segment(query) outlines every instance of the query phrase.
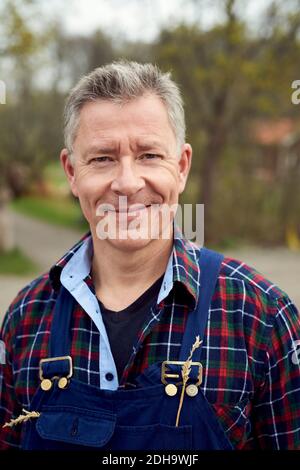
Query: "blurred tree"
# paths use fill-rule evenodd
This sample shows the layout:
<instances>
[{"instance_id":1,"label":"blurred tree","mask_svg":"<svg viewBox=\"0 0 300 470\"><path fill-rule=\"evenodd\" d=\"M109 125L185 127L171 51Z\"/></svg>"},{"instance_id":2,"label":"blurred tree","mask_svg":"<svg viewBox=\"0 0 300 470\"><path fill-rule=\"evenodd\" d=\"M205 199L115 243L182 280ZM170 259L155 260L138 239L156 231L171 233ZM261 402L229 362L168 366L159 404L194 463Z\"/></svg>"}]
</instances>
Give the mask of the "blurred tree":
<instances>
[{"instance_id":1,"label":"blurred tree","mask_svg":"<svg viewBox=\"0 0 300 470\"><path fill-rule=\"evenodd\" d=\"M38 48L38 38L29 25L30 16L36 11L36 2L32 0L3 0L0 6L1 21L0 26L0 60L3 65L2 74L6 68L7 101L5 105L1 105L0 110L0 197L0 224L1 228L0 249L7 250L13 247L13 233L7 208L8 203L12 195L17 195L22 192L31 163L32 156L30 146L32 142L32 134L29 127L31 116L30 112L33 84L33 66L32 59Z\"/></svg>"},{"instance_id":2,"label":"blurred tree","mask_svg":"<svg viewBox=\"0 0 300 470\"><path fill-rule=\"evenodd\" d=\"M249 184L251 175L247 170L253 170L246 159L250 152L245 152L246 148L254 150L249 133L250 125L254 118L260 116L276 116L297 111L291 110L290 93L292 80L296 78L296 56L299 56L299 13L288 14L275 7L278 2L274 2L270 9L266 10L261 21L269 26L256 34L250 33L246 23L237 12L237 6L242 4L235 0L222 0L217 3L223 10L224 22L203 31L198 24L181 24L174 28L162 31L155 45L154 55L163 69L172 70L174 77L181 85L186 104L187 125L194 150L194 156L192 176L193 202L205 203L205 240L215 242L220 240L220 233L216 231L215 213L219 216L214 204L217 190L224 191L226 175L219 173L222 158L228 158L228 149L234 149L232 154L236 159L234 165L240 167L239 177L243 179L243 184ZM235 206L237 211L243 194L236 195L233 187L230 211ZM193 0L197 21L203 1ZM251 190L250 186L244 186L244 193Z\"/></svg>"},{"instance_id":3,"label":"blurred tree","mask_svg":"<svg viewBox=\"0 0 300 470\"><path fill-rule=\"evenodd\" d=\"M110 62L117 58L116 53L111 38L99 30L93 31L90 36L74 35L69 35L64 31L64 27L60 21L55 21L49 31L48 44L49 65L53 74L51 88L57 91L67 92L77 81L81 76L86 74L93 69ZM76 54L71 52L76 50Z\"/></svg>"},{"instance_id":4,"label":"blurred tree","mask_svg":"<svg viewBox=\"0 0 300 470\"><path fill-rule=\"evenodd\" d=\"M0 59L6 69L7 89L7 103L0 108L1 127L0 132L0 164L2 168L2 184L8 185L13 196L19 196L26 187L31 172L37 176L38 172L36 166L42 166L44 152L39 152L43 147L48 149L47 159L57 137L53 140L53 132L49 131L49 139L44 139L45 131L48 127L50 112L58 103L53 93L47 94L47 98L37 89L36 76L36 71L41 65L42 60L39 55L47 43L49 36L47 28L39 32L33 29L33 20L40 12L40 3L34 0L3 0L1 15L5 20L0 24L0 34L1 42L4 46L1 51Z\"/></svg>"}]
</instances>

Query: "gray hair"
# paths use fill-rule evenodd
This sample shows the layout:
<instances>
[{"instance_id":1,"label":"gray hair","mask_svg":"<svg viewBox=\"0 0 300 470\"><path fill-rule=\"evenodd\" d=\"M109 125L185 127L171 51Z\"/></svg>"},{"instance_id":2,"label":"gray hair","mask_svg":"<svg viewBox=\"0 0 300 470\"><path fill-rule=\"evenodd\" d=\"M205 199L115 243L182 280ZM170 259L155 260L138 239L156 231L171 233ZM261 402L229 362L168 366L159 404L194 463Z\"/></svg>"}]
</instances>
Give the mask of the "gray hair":
<instances>
[{"instance_id":1,"label":"gray hair","mask_svg":"<svg viewBox=\"0 0 300 470\"><path fill-rule=\"evenodd\" d=\"M64 112L64 134L65 146L71 156L73 149L73 145L79 125L80 112L85 103L102 99L109 100L121 103L141 96L148 92L152 93L161 99L166 108L171 126L177 141L178 153L185 141L185 120L183 102L179 88L175 82L171 79L171 73L162 73L157 66L149 63L144 64L122 60L97 68L87 75L82 77L69 94L66 101Z\"/></svg>"}]
</instances>

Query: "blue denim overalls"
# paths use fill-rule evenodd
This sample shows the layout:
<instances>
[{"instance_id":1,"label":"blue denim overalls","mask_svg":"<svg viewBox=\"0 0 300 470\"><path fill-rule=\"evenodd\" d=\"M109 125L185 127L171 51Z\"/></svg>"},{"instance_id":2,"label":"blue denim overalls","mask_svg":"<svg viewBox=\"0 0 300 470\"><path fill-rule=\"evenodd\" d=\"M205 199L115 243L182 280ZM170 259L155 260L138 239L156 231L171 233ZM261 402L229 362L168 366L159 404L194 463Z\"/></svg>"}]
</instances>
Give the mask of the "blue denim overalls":
<instances>
[{"instance_id":1,"label":"blue denim overalls","mask_svg":"<svg viewBox=\"0 0 300 470\"><path fill-rule=\"evenodd\" d=\"M199 373L201 365L193 364L200 361L201 347L195 350L192 359L193 363L187 385L191 383L194 393L189 395L185 392L178 426L175 426L182 388L181 365L172 362L164 367L165 375L162 376L162 363L155 363L137 377L134 388L120 388L114 391L97 388L78 381L72 378L72 361L70 357L71 332L70 325L74 299L62 285L55 308L51 331L50 346L51 358L41 362L40 375L42 382L35 394L30 406L30 410L40 412L39 418L27 421L24 425L22 440L22 448L28 450L152 450L210 450L215 449L230 450L232 447L211 406L206 399L200 387ZM187 360L197 335L203 338L208 316L208 311L223 257L213 251L203 248L200 251L201 283L198 306L189 314L179 357L180 362ZM172 396L166 393L165 387L171 383L177 393ZM52 386L47 392L42 389L43 381L47 384Z\"/></svg>"}]
</instances>

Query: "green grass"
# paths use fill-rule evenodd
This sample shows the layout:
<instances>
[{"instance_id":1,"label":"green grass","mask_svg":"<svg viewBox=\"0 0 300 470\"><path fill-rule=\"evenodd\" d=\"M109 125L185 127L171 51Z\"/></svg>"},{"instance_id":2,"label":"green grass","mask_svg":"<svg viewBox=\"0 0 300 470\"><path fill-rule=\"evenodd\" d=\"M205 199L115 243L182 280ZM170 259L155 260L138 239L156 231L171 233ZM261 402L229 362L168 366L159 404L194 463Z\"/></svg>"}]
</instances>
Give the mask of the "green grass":
<instances>
[{"instance_id":1,"label":"green grass","mask_svg":"<svg viewBox=\"0 0 300 470\"><path fill-rule=\"evenodd\" d=\"M80 230L88 230L88 225L81 214L81 210L79 204L67 197L53 198L39 198L35 196L27 196L29 197L24 197L14 200L11 205L13 209L21 213L41 220L52 224Z\"/></svg>"},{"instance_id":2,"label":"green grass","mask_svg":"<svg viewBox=\"0 0 300 470\"><path fill-rule=\"evenodd\" d=\"M18 275L22 275L33 274L37 271L37 266L28 258L17 248L8 252L0 252L0 274Z\"/></svg>"}]
</instances>

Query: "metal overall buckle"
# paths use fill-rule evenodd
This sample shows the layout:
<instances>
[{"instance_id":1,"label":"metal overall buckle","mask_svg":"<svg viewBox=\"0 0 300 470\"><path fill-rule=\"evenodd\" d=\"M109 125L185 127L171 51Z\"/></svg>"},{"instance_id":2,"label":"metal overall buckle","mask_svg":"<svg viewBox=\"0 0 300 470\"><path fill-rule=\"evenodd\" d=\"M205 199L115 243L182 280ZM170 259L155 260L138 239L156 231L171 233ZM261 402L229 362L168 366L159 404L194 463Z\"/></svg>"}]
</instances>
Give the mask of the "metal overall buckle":
<instances>
[{"instance_id":1,"label":"metal overall buckle","mask_svg":"<svg viewBox=\"0 0 300 470\"><path fill-rule=\"evenodd\" d=\"M69 379L72 377L73 373L73 367L72 358L69 356L60 356L62 357L58 357L41 359L39 363L39 376L41 383L41 387L43 391L49 391L52 387L54 379L58 379L58 386L60 389L64 389L68 386L69 382ZM61 360L69 361L69 373L65 376L61 377L57 376L54 376L50 379L44 378L43 375L43 370L42 365L45 363L57 361L63 361Z\"/></svg>"},{"instance_id":2,"label":"metal overall buckle","mask_svg":"<svg viewBox=\"0 0 300 470\"><path fill-rule=\"evenodd\" d=\"M183 384L182 380L175 383L168 383L166 379L179 379L181 374L168 371L168 366L173 365L180 366L182 367L185 363L185 361L165 361L162 363L161 374L161 380L164 385L166 385L165 390L167 395L172 396L176 395L179 386ZM198 394L198 387L201 385L203 377L203 368L201 362L191 362L190 366L194 366L198 367L197 382L195 383L190 383L186 388L186 392L188 396L193 397Z\"/></svg>"}]
</instances>

